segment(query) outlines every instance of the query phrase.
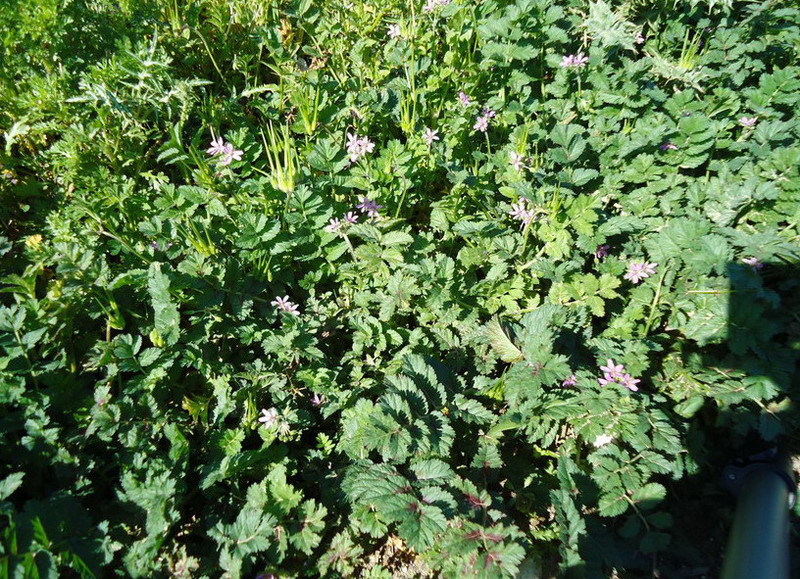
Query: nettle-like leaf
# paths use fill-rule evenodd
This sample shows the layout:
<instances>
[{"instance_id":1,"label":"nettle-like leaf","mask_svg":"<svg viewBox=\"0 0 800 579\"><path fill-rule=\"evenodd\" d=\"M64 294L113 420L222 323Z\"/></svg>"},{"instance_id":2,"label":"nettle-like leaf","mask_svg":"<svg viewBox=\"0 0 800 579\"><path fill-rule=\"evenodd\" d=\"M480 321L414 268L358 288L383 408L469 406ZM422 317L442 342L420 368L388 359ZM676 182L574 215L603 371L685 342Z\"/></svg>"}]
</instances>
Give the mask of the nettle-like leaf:
<instances>
[{"instance_id":1,"label":"nettle-like leaf","mask_svg":"<svg viewBox=\"0 0 800 579\"><path fill-rule=\"evenodd\" d=\"M522 353L514 344L497 316L494 316L486 326L489 343L501 359L506 362L518 362L524 359Z\"/></svg>"},{"instance_id":2,"label":"nettle-like leaf","mask_svg":"<svg viewBox=\"0 0 800 579\"><path fill-rule=\"evenodd\" d=\"M150 267L148 273L148 289L155 314L154 321L154 330L159 338L165 341L167 345L173 345L177 343L180 333L179 323L180 319L178 308L172 300L170 292L170 277L161 271L161 263L155 262Z\"/></svg>"},{"instance_id":3,"label":"nettle-like leaf","mask_svg":"<svg viewBox=\"0 0 800 579\"><path fill-rule=\"evenodd\" d=\"M610 5L602 0L590 1L588 13L581 25L592 38L598 40L603 47L611 47L618 46L628 50L634 50L635 46L638 27L624 18L618 13L614 11Z\"/></svg>"}]
</instances>

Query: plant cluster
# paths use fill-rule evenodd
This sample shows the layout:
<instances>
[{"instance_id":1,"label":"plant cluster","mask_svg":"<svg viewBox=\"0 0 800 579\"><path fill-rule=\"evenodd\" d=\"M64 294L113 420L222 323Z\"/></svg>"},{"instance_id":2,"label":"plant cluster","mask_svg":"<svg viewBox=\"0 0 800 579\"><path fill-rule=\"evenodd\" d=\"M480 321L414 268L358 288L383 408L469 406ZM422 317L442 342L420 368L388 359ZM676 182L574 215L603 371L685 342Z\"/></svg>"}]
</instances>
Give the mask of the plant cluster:
<instances>
[{"instance_id":1,"label":"plant cluster","mask_svg":"<svg viewBox=\"0 0 800 579\"><path fill-rule=\"evenodd\" d=\"M800 8L778 2L547 0L274 1L230 0L15 0L0 7L0 125L4 138L0 152L0 262L0 576L265 577L389 577L674 576L717 559L694 540L710 530L693 516L699 495L705 510L730 517L730 504L715 485L720 459L754 439L793 441L796 362L800 344L800 119Z\"/></svg>"}]
</instances>

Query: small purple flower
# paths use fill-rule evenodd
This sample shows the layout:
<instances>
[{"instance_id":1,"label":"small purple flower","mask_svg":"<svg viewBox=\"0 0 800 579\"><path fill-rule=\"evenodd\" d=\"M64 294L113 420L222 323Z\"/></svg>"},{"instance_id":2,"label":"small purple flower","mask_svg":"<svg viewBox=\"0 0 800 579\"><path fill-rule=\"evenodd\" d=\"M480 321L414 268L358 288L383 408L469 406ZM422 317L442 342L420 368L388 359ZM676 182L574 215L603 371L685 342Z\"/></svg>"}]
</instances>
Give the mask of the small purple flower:
<instances>
[{"instance_id":1,"label":"small purple flower","mask_svg":"<svg viewBox=\"0 0 800 579\"><path fill-rule=\"evenodd\" d=\"M513 219L520 221L522 225L520 226L523 228L529 224L534 218L536 214L535 209L528 207L528 200L524 197L520 197L518 201L512 204L509 213Z\"/></svg>"},{"instance_id":2,"label":"small purple flower","mask_svg":"<svg viewBox=\"0 0 800 579\"><path fill-rule=\"evenodd\" d=\"M153 249L157 251L159 249L159 245L157 241L154 241L150 244Z\"/></svg>"},{"instance_id":3,"label":"small purple flower","mask_svg":"<svg viewBox=\"0 0 800 579\"><path fill-rule=\"evenodd\" d=\"M289 296L287 295L282 298L277 296L270 304L277 308L279 310L290 314L295 316L299 316L298 305L294 304L289 300Z\"/></svg>"},{"instance_id":4,"label":"small purple flower","mask_svg":"<svg viewBox=\"0 0 800 579\"><path fill-rule=\"evenodd\" d=\"M600 369L603 373L603 377L598 378L598 382L602 387L610 384L618 384L634 392L639 390L637 384L641 382L626 372L624 365L615 363L613 359L607 359L605 366L600 366Z\"/></svg>"},{"instance_id":5,"label":"small purple flower","mask_svg":"<svg viewBox=\"0 0 800 579\"><path fill-rule=\"evenodd\" d=\"M665 142L667 143L662 144L659 148L664 151L669 150L677 150L678 148L677 146L670 142Z\"/></svg>"},{"instance_id":6,"label":"small purple flower","mask_svg":"<svg viewBox=\"0 0 800 579\"><path fill-rule=\"evenodd\" d=\"M261 409L262 414L263 415L259 417L258 421L262 423L266 428L270 428L276 424L278 420L278 413L277 409L273 407L269 409Z\"/></svg>"},{"instance_id":7,"label":"small purple flower","mask_svg":"<svg viewBox=\"0 0 800 579\"><path fill-rule=\"evenodd\" d=\"M644 43L646 39L645 38L642 34L641 32L637 32L635 39L635 43L640 45Z\"/></svg>"},{"instance_id":8,"label":"small purple flower","mask_svg":"<svg viewBox=\"0 0 800 579\"><path fill-rule=\"evenodd\" d=\"M342 226L342 222L337 218L332 218L329 223L325 228L326 231L333 233L337 232Z\"/></svg>"},{"instance_id":9,"label":"small purple flower","mask_svg":"<svg viewBox=\"0 0 800 579\"><path fill-rule=\"evenodd\" d=\"M607 359L606 366L601 366L600 369L605 375L609 375L614 378L622 375L625 371L624 365L620 364L615 364L614 359Z\"/></svg>"},{"instance_id":10,"label":"small purple flower","mask_svg":"<svg viewBox=\"0 0 800 579\"><path fill-rule=\"evenodd\" d=\"M522 154L513 151L509 153L510 163L514 169L518 172L522 170L523 162L524 158Z\"/></svg>"},{"instance_id":11,"label":"small purple flower","mask_svg":"<svg viewBox=\"0 0 800 579\"><path fill-rule=\"evenodd\" d=\"M657 263L637 262L630 262L627 273L622 277L631 281L632 283L637 284L642 280L650 276L655 274L655 269L658 265Z\"/></svg>"},{"instance_id":12,"label":"small purple flower","mask_svg":"<svg viewBox=\"0 0 800 579\"><path fill-rule=\"evenodd\" d=\"M461 91L460 91L458 95L459 100L462 106L467 107L471 105L471 101L467 94L465 92Z\"/></svg>"},{"instance_id":13,"label":"small purple flower","mask_svg":"<svg viewBox=\"0 0 800 579\"><path fill-rule=\"evenodd\" d=\"M383 208L383 206L377 204L377 201L371 200L366 196L360 196L359 199L360 203L355 207L363 213L367 213L368 217L376 217L380 216L379 210Z\"/></svg>"},{"instance_id":14,"label":"small purple flower","mask_svg":"<svg viewBox=\"0 0 800 579\"><path fill-rule=\"evenodd\" d=\"M390 39L395 39L402 36L401 30L399 24L393 24L388 27L387 35L388 35Z\"/></svg>"},{"instance_id":15,"label":"small purple flower","mask_svg":"<svg viewBox=\"0 0 800 579\"><path fill-rule=\"evenodd\" d=\"M427 127L426 127L424 132L423 137L429 147L434 143L432 142L440 140L438 134L438 130L433 130Z\"/></svg>"},{"instance_id":16,"label":"small purple flower","mask_svg":"<svg viewBox=\"0 0 800 579\"><path fill-rule=\"evenodd\" d=\"M610 247L608 244L602 244L597 246L594 256L599 260L601 260L608 256Z\"/></svg>"},{"instance_id":17,"label":"small purple flower","mask_svg":"<svg viewBox=\"0 0 800 579\"><path fill-rule=\"evenodd\" d=\"M324 402L324 397L320 397L318 393L314 393L313 397L310 399L311 403L314 407L318 407L322 405Z\"/></svg>"},{"instance_id":18,"label":"small purple flower","mask_svg":"<svg viewBox=\"0 0 800 579\"><path fill-rule=\"evenodd\" d=\"M756 257L748 257L742 259L742 262L752 268L754 272L755 272L763 268L764 264Z\"/></svg>"},{"instance_id":19,"label":"small purple flower","mask_svg":"<svg viewBox=\"0 0 800 579\"><path fill-rule=\"evenodd\" d=\"M757 117L750 117L742 116L738 121L742 126L747 128L751 128L755 125L757 121Z\"/></svg>"},{"instance_id":20,"label":"small purple flower","mask_svg":"<svg viewBox=\"0 0 800 579\"><path fill-rule=\"evenodd\" d=\"M639 389L637 385L640 381L639 379L634 379L631 375L626 373L618 378L618 383L630 390L634 392L638 391Z\"/></svg>"},{"instance_id":21,"label":"small purple flower","mask_svg":"<svg viewBox=\"0 0 800 579\"><path fill-rule=\"evenodd\" d=\"M358 216L352 212L347 212L343 217L345 223L352 224L356 224L358 221Z\"/></svg>"},{"instance_id":22,"label":"small purple flower","mask_svg":"<svg viewBox=\"0 0 800 579\"><path fill-rule=\"evenodd\" d=\"M579 68L584 66L588 63L589 59L581 52L576 53L578 54L572 55L567 55L563 56L559 67L566 68Z\"/></svg>"},{"instance_id":23,"label":"small purple flower","mask_svg":"<svg viewBox=\"0 0 800 579\"><path fill-rule=\"evenodd\" d=\"M605 373L603 377L598 379L599 384L602 386L615 383L616 381L616 377L610 374L606 373Z\"/></svg>"},{"instance_id":24,"label":"small purple flower","mask_svg":"<svg viewBox=\"0 0 800 579\"><path fill-rule=\"evenodd\" d=\"M208 155L214 156L219 155L225 153L225 141L220 137L214 138L212 134L212 140L210 146L206 151Z\"/></svg>"},{"instance_id":25,"label":"small purple flower","mask_svg":"<svg viewBox=\"0 0 800 579\"><path fill-rule=\"evenodd\" d=\"M562 386L566 387L571 386L576 386L577 384L577 378L575 374L572 374L566 378L562 381Z\"/></svg>"},{"instance_id":26,"label":"small purple flower","mask_svg":"<svg viewBox=\"0 0 800 579\"><path fill-rule=\"evenodd\" d=\"M242 159L243 151L241 150L236 150L231 143L225 143L223 149L222 158L220 161L220 165L224 166L228 166L234 160L239 161Z\"/></svg>"},{"instance_id":27,"label":"small purple flower","mask_svg":"<svg viewBox=\"0 0 800 579\"><path fill-rule=\"evenodd\" d=\"M426 4L423 9L426 13L430 13L436 8L440 6L444 6L450 3L451 0L428 0Z\"/></svg>"},{"instance_id":28,"label":"small purple flower","mask_svg":"<svg viewBox=\"0 0 800 579\"><path fill-rule=\"evenodd\" d=\"M355 134L347 133L348 142L347 145L347 151L350 156L351 163L356 162L362 156L367 153L372 153L375 146L374 142L370 141L366 136L362 137Z\"/></svg>"},{"instance_id":29,"label":"small purple flower","mask_svg":"<svg viewBox=\"0 0 800 579\"><path fill-rule=\"evenodd\" d=\"M479 116L473 126L474 130L485 133L488 129L489 118L485 116Z\"/></svg>"}]
</instances>

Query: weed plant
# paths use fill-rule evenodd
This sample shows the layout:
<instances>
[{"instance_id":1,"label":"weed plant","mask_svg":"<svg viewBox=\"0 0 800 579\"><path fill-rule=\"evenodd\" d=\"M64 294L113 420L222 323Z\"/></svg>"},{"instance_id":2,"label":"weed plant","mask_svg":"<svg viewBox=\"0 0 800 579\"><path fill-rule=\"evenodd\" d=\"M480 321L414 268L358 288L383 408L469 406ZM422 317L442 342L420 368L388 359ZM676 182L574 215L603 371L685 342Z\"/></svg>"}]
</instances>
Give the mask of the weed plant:
<instances>
[{"instance_id":1,"label":"weed plant","mask_svg":"<svg viewBox=\"0 0 800 579\"><path fill-rule=\"evenodd\" d=\"M688 577L716 571L733 505L716 481L723 463L754 440L795 445L800 237L800 9L793 2L714 0L319 0L8 0L0 5L0 263L0 576L7 577L622 577Z\"/></svg>"}]
</instances>

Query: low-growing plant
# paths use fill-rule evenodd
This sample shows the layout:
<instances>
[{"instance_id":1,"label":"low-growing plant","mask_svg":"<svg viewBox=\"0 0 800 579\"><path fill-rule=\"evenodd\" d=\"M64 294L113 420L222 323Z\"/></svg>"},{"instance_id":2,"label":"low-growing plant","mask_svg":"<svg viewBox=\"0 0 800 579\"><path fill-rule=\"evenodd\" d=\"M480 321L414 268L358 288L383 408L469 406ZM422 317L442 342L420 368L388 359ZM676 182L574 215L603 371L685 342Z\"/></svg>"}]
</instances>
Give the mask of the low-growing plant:
<instances>
[{"instance_id":1,"label":"low-growing plant","mask_svg":"<svg viewBox=\"0 0 800 579\"><path fill-rule=\"evenodd\" d=\"M0 576L266 577L377 577L684 576L688 567L717 571L733 505L718 486L718 472L731 455L755 442L782 443L794 451L800 240L799 8L779 3L417 0L404 2L80 1L41 4L20 0L0 8L1 53L0 259ZM76 21L86 22L86 35L73 34Z\"/></svg>"}]
</instances>

